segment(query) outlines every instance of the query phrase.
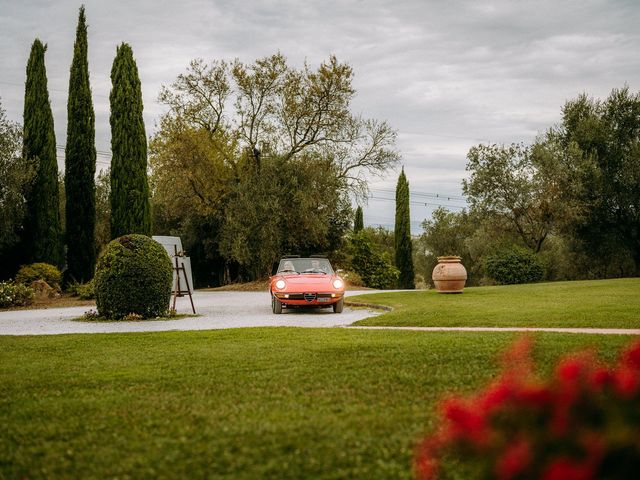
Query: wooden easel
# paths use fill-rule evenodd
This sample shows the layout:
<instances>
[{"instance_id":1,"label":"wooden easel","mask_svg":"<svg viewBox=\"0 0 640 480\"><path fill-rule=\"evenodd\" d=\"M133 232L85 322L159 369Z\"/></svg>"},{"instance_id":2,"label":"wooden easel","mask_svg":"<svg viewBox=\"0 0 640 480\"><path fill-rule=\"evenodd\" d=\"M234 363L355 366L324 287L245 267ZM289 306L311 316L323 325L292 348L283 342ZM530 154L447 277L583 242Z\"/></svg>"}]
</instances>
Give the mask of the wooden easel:
<instances>
[{"instance_id":1,"label":"wooden easel","mask_svg":"<svg viewBox=\"0 0 640 480\"><path fill-rule=\"evenodd\" d=\"M175 264L173 269L176 275L176 287L173 292L173 302L172 309L175 310L176 306L177 297L181 297L188 293L193 313L196 314L195 306L194 306L191 289L189 283L184 265L179 264L177 247L178 246L174 245L174 256ZM180 276L180 272L184 273L184 278L186 285L186 290L182 290L181 285Z\"/></svg>"}]
</instances>

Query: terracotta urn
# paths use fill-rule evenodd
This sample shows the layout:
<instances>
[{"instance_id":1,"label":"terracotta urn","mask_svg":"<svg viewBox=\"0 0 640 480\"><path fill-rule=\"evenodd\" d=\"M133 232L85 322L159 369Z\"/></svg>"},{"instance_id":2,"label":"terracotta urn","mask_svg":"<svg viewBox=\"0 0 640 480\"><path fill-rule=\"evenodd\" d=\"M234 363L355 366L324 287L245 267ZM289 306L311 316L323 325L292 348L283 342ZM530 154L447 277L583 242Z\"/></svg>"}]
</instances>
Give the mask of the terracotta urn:
<instances>
[{"instance_id":1,"label":"terracotta urn","mask_svg":"<svg viewBox=\"0 0 640 480\"><path fill-rule=\"evenodd\" d=\"M433 269L432 277L435 287L439 293L462 293L467 279L467 272L465 268L461 263L461 257L457 256L444 256L438 258L438 265Z\"/></svg>"}]
</instances>

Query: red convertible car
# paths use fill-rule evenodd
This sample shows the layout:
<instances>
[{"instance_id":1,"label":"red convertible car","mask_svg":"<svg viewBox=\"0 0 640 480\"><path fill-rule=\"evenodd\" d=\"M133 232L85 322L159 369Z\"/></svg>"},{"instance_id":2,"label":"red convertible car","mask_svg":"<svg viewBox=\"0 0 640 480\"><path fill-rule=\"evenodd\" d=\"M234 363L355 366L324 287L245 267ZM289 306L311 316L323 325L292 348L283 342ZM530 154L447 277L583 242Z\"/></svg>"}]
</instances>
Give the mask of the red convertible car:
<instances>
[{"instance_id":1,"label":"red convertible car","mask_svg":"<svg viewBox=\"0 0 640 480\"><path fill-rule=\"evenodd\" d=\"M288 256L281 259L276 273L270 280L270 290L273 314L281 314L283 307L288 308L297 306L332 307L335 313L342 313L344 305L344 282L333 270L328 259L321 257L314 257L304 258Z\"/></svg>"}]
</instances>

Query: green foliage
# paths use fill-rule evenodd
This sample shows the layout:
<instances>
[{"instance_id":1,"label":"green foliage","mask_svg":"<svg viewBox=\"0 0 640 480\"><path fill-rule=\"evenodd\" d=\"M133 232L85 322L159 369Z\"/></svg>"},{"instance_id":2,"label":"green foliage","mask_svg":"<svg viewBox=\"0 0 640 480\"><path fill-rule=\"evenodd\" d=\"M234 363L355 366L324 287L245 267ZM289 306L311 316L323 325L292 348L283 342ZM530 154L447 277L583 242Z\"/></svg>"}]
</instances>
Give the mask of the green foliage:
<instances>
[{"instance_id":1,"label":"green foliage","mask_svg":"<svg viewBox=\"0 0 640 480\"><path fill-rule=\"evenodd\" d=\"M59 288L62 280L62 275L59 269L53 265L45 263L34 263L29 265L25 265L20 268L16 276L16 283L20 283L25 285L29 285L33 282L39 280L43 280L50 286L54 288Z\"/></svg>"},{"instance_id":2,"label":"green foliage","mask_svg":"<svg viewBox=\"0 0 640 480\"><path fill-rule=\"evenodd\" d=\"M355 213L354 224L353 231L356 233L364 229L363 211L361 206L358 206Z\"/></svg>"},{"instance_id":3,"label":"green foliage","mask_svg":"<svg viewBox=\"0 0 640 480\"><path fill-rule=\"evenodd\" d=\"M411 232L409 202L410 201L409 186L403 168L398 179L396 190L395 237L395 264L399 271L398 283L398 287L404 289L415 289Z\"/></svg>"},{"instance_id":4,"label":"green foliage","mask_svg":"<svg viewBox=\"0 0 640 480\"><path fill-rule=\"evenodd\" d=\"M76 296L83 300L95 299L95 283L93 279L86 283L82 284L78 283L70 284L67 289L67 292L74 296Z\"/></svg>"},{"instance_id":5,"label":"green foliage","mask_svg":"<svg viewBox=\"0 0 640 480\"><path fill-rule=\"evenodd\" d=\"M21 283L16 283L0 281L0 308L4 308L16 306L25 306L32 303L35 295L33 289Z\"/></svg>"},{"instance_id":6,"label":"green foliage","mask_svg":"<svg viewBox=\"0 0 640 480\"><path fill-rule=\"evenodd\" d=\"M110 115L112 158L111 164L110 219L111 238L132 233L151 235L150 193L147 177L147 147L143 113L141 86L136 65L131 47L123 42L117 49L111 72L112 89L110 95Z\"/></svg>"},{"instance_id":7,"label":"green foliage","mask_svg":"<svg viewBox=\"0 0 640 480\"><path fill-rule=\"evenodd\" d=\"M155 317L164 314L168 308L172 285L172 267L171 262L164 248L158 243L146 236L135 234L118 237L109 243L98 260L94 281L97 308L101 316L111 319L120 319L133 312L145 318Z\"/></svg>"},{"instance_id":8,"label":"green foliage","mask_svg":"<svg viewBox=\"0 0 640 480\"><path fill-rule=\"evenodd\" d=\"M563 109L563 118L561 126L549 134L550 141L555 141L561 154L556 161L568 173L562 177L561 187L565 193L564 204L576 208L580 214L572 219L565 231L579 240L581 249L594 259L605 258L624 252L631 256L635 263L635 275L640 275L640 167L640 92L632 94L627 86L621 89L614 89L605 101L595 100L584 94L566 104Z\"/></svg>"},{"instance_id":9,"label":"green foliage","mask_svg":"<svg viewBox=\"0 0 640 480\"><path fill-rule=\"evenodd\" d=\"M0 185L0 253L4 253L18 241L26 209L26 203L25 195L35 174L33 163L24 158L21 153L22 147L22 136L21 127L16 123L7 120L4 108L0 104L0 176L1 180Z\"/></svg>"},{"instance_id":10,"label":"green foliage","mask_svg":"<svg viewBox=\"0 0 640 480\"><path fill-rule=\"evenodd\" d=\"M396 287L399 276L399 271L391 262L391 257L386 253L379 253L374 249L366 231L361 231L352 235L350 243L351 264L353 269L360 277L363 283L366 287L383 289L390 289Z\"/></svg>"},{"instance_id":11,"label":"green foliage","mask_svg":"<svg viewBox=\"0 0 640 480\"><path fill-rule=\"evenodd\" d=\"M58 171L56 153L56 145L52 113L50 106L44 56L47 47L37 39L33 43L27 67L26 78L24 110L23 157L36 165L36 176L27 198L27 215L24 222L23 240L22 244L25 260L45 262L59 266L63 266L63 246L59 207Z\"/></svg>"},{"instance_id":12,"label":"green foliage","mask_svg":"<svg viewBox=\"0 0 640 480\"><path fill-rule=\"evenodd\" d=\"M95 270L96 251L94 237L96 218L95 195L95 183L94 179L96 167L95 132L95 117L92 104L87 55L87 29L84 6L80 8L69 83L67 134L65 157L65 186L66 204L65 215L66 227L65 232L67 248L67 270L65 274L69 280L84 282L92 278Z\"/></svg>"},{"instance_id":13,"label":"green foliage","mask_svg":"<svg viewBox=\"0 0 640 480\"><path fill-rule=\"evenodd\" d=\"M543 266L541 262L535 254L529 250L521 247L514 246L503 249L490 255L485 258L485 266L487 274L496 281L501 284L516 284L531 283L539 281L543 278L544 274Z\"/></svg>"},{"instance_id":14,"label":"green foliage","mask_svg":"<svg viewBox=\"0 0 640 480\"><path fill-rule=\"evenodd\" d=\"M471 174L468 180L463 180L463 190L469 201L473 210L500 222L504 229L518 235L522 243L535 252L539 252L545 240L554 227L556 218L563 214L563 207L556 184L556 177L551 171L540 169L537 163L536 148L517 144L508 145L481 145L469 149L467 168Z\"/></svg>"},{"instance_id":15,"label":"green foliage","mask_svg":"<svg viewBox=\"0 0 640 480\"><path fill-rule=\"evenodd\" d=\"M110 233L110 170L109 168L99 172L96 179L95 188L95 213L96 217L95 234L95 251L99 253L111 240Z\"/></svg>"}]
</instances>

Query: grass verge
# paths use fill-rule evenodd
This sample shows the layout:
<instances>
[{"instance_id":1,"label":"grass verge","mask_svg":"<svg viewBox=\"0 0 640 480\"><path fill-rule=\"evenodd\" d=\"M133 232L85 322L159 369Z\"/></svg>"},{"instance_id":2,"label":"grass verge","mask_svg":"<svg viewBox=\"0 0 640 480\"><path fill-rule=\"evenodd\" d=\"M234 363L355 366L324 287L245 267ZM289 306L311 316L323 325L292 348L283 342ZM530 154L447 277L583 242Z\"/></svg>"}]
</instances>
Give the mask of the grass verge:
<instances>
[{"instance_id":1,"label":"grass verge","mask_svg":"<svg viewBox=\"0 0 640 480\"><path fill-rule=\"evenodd\" d=\"M265 328L223 331L0 337L0 478L206 478L233 479L278 478L368 479L411 478L412 447L418 436L433 424L435 401L446 391L466 392L486 382L495 372L494 358L516 335L508 333L428 333L326 329ZM558 355L587 344L596 346L609 361L620 346L629 341L629 337L537 334L536 356L547 370Z\"/></svg>"},{"instance_id":2,"label":"grass verge","mask_svg":"<svg viewBox=\"0 0 640 480\"><path fill-rule=\"evenodd\" d=\"M546 327L623 328L640 328L640 278L546 283L521 285L466 288L463 294L440 294L433 290L374 294L350 297L349 301L383 305L393 307L392 312L356 322L356 325L397 326Z\"/></svg>"}]
</instances>

